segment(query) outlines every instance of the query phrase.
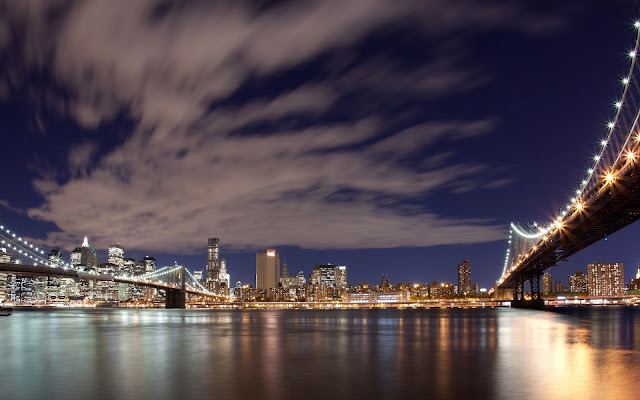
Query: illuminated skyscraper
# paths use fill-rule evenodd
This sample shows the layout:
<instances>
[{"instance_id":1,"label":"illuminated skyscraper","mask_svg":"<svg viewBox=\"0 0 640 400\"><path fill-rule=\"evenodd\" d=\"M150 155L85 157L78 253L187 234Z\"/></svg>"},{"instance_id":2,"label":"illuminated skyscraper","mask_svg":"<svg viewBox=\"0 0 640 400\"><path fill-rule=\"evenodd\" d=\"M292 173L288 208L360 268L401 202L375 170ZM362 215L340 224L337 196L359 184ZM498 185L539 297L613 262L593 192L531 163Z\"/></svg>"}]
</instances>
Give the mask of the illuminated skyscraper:
<instances>
[{"instance_id":1,"label":"illuminated skyscraper","mask_svg":"<svg viewBox=\"0 0 640 400\"><path fill-rule=\"evenodd\" d=\"M124 249L121 245L117 244L113 244L109 246L108 253L108 263L115 265L117 268L116 272L119 272L123 268L124 264Z\"/></svg>"},{"instance_id":2,"label":"illuminated skyscraper","mask_svg":"<svg viewBox=\"0 0 640 400\"><path fill-rule=\"evenodd\" d=\"M587 277L588 285L588 290L589 296L620 296L624 295L624 282L623 263L607 263L606 261L602 263L594 263L588 264L588 273Z\"/></svg>"},{"instance_id":3,"label":"illuminated skyscraper","mask_svg":"<svg viewBox=\"0 0 640 400\"><path fill-rule=\"evenodd\" d=\"M471 289L470 266L469 260L465 260L457 266L458 272L458 292L461 294L466 293L470 293Z\"/></svg>"},{"instance_id":4,"label":"illuminated skyscraper","mask_svg":"<svg viewBox=\"0 0 640 400\"><path fill-rule=\"evenodd\" d=\"M275 249L268 249L265 251L256 253L256 288L259 289L268 290L277 287L280 276L280 266L279 255Z\"/></svg>"},{"instance_id":5,"label":"illuminated skyscraper","mask_svg":"<svg viewBox=\"0 0 640 400\"><path fill-rule=\"evenodd\" d=\"M207 286L206 284L208 290L217 292L219 285L219 238L209 238L208 241L207 259L206 278Z\"/></svg>"},{"instance_id":6,"label":"illuminated skyscraper","mask_svg":"<svg viewBox=\"0 0 640 400\"><path fill-rule=\"evenodd\" d=\"M156 270L156 260L154 257L150 256L145 256L142 260L145 266L145 272L152 272Z\"/></svg>"},{"instance_id":7,"label":"illuminated skyscraper","mask_svg":"<svg viewBox=\"0 0 640 400\"><path fill-rule=\"evenodd\" d=\"M553 292L553 279L551 274L547 272L545 272L542 277L542 294L545 295L549 294Z\"/></svg>"}]
</instances>

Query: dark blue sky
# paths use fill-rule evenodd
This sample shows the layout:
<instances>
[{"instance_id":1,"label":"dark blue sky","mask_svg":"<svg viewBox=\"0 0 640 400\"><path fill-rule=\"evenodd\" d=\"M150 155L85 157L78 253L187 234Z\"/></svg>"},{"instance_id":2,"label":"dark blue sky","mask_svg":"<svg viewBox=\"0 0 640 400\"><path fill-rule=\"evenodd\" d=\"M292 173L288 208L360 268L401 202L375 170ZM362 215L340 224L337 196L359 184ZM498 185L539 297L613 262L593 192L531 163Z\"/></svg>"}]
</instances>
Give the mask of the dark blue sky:
<instances>
[{"instance_id":1,"label":"dark blue sky","mask_svg":"<svg viewBox=\"0 0 640 400\"><path fill-rule=\"evenodd\" d=\"M349 283L376 282L386 273L392 282L456 281L456 265L466 258L472 262L472 280L487 288L501 274L509 222L546 222L555 215L584 175L622 90L620 80L630 66L626 54L635 40L633 1L554 2L449 0L415 1L352 0L341 2L134 2L0 2L0 131L2 135L0 222L45 246L69 250L80 244L86 231L104 261L108 244L120 242L129 256L155 255L161 264L183 263L193 270L204 267L207 237L219 237L233 281L254 282L255 252L275 246L293 273L303 270L307 276L316 262L349 265ZM563 279L591 261L624 261L627 278L635 274L640 257L635 245L640 226L633 225L551 269L555 279Z\"/></svg>"}]
</instances>

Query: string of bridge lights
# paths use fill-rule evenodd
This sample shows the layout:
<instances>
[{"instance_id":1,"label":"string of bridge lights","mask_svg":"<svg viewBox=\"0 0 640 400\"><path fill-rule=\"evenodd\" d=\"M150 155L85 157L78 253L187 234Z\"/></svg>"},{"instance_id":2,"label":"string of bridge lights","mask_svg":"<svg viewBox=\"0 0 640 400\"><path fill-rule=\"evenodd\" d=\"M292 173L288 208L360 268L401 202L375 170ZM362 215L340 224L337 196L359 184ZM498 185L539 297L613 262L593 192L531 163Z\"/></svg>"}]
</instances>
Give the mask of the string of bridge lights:
<instances>
[{"instance_id":1,"label":"string of bridge lights","mask_svg":"<svg viewBox=\"0 0 640 400\"><path fill-rule=\"evenodd\" d=\"M36 266L40 264L48 267L70 269L81 272L84 270L74 266L61 260L57 262L52 262L44 257L44 250L23 238L4 225L0 225L0 237L5 238L0 240L0 243L7 248L15 251L21 256L25 256L33 260ZM138 276L134 276L123 274L116 276L119 278L141 283L144 282L152 282L163 276L177 271L184 266L174 265L176 266L166 266L154 271L150 271ZM197 285L192 287L194 291L201 291L206 294L214 295L195 279L189 270L185 268L186 272ZM100 275L95 271L85 271L85 273Z\"/></svg>"},{"instance_id":2,"label":"string of bridge lights","mask_svg":"<svg viewBox=\"0 0 640 400\"><path fill-rule=\"evenodd\" d=\"M633 129L629 130L625 140L616 156L611 168L607 169L604 163L605 153L611 144L614 132L621 117L634 70L640 44L640 20L636 20L633 25L636 30L636 36L635 47L627 53L631 63L629 73L620 80L624 89L621 99L613 103L616 112L614 118L606 124L608 131L606 137L600 141L600 151L593 158L592 167L587 169L586 177L579 183L579 187L575 190L575 194L564 208L560 210L559 215L545 227L534 225L539 231L532 233L526 232L512 222L510 226L508 244L502 276L498 283L503 283L510 273L519 267L523 261L536 251L538 247L537 243L545 242L549 239L548 235L561 231L565 223L581 212L588 206L584 198L585 193L589 193L592 189L602 185L596 193L603 188L614 183L616 179L616 172L614 168L625 152L626 165L635 163L638 156L631 148L625 151L633 134ZM512 240L514 232L521 237L531 240L537 239L536 244L524 254L520 255L517 261L509 267ZM631 128L637 125L640 113L637 113ZM640 141L640 133L636 133L635 138L636 143ZM598 176L597 170L603 171L602 175Z\"/></svg>"}]
</instances>

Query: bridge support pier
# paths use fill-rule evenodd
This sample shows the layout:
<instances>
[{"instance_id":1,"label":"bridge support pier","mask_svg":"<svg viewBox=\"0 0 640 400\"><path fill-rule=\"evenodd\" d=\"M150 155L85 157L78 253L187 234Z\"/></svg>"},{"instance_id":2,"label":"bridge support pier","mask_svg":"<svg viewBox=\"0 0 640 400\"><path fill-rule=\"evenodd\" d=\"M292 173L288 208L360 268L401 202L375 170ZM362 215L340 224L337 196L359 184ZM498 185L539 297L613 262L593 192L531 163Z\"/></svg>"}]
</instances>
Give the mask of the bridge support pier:
<instances>
[{"instance_id":1,"label":"bridge support pier","mask_svg":"<svg viewBox=\"0 0 640 400\"><path fill-rule=\"evenodd\" d=\"M166 300L165 309L182 309L186 308L186 300L185 291L178 289L166 289Z\"/></svg>"},{"instance_id":2,"label":"bridge support pier","mask_svg":"<svg viewBox=\"0 0 640 400\"><path fill-rule=\"evenodd\" d=\"M166 300L165 309L186 309L186 301L185 278L185 269L183 266L179 273L180 288L172 289L166 289Z\"/></svg>"},{"instance_id":3,"label":"bridge support pier","mask_svg":"<svg viewBox=\"0 0 640 400\"><path fill-rule=\"evenodd\" d=\"M542 299L540 291L540 274L537 273L532 276L526 277L520 274L515 276L514 299L511 304L511 307L516 308L544 309L544 302ZM524 296L524 284L526 281L530 281L531 287L531 299L527 300Z\"/></svg>"}]
</instances>

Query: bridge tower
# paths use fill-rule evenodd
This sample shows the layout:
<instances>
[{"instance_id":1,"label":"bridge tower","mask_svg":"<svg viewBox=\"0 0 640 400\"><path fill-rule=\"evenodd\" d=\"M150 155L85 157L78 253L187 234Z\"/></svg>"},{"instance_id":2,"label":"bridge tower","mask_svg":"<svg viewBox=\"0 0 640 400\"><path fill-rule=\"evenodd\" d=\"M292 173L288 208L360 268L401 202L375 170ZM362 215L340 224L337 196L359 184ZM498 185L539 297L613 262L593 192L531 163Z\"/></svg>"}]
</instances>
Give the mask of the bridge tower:
<instances>
[{"instance_id":1,"label":"bridge tower","mask_svg":"<svg viewBox=\"0 0 640 400\"><path fill-rule=\"evenodd\" d=\"M166 300L165 309L182 309L186 308L186 294L185 279L186 271L183 265L178 271L178 277L180 285L180 288L172 289L166 289Z\"/></svg>"}]
</instances>

